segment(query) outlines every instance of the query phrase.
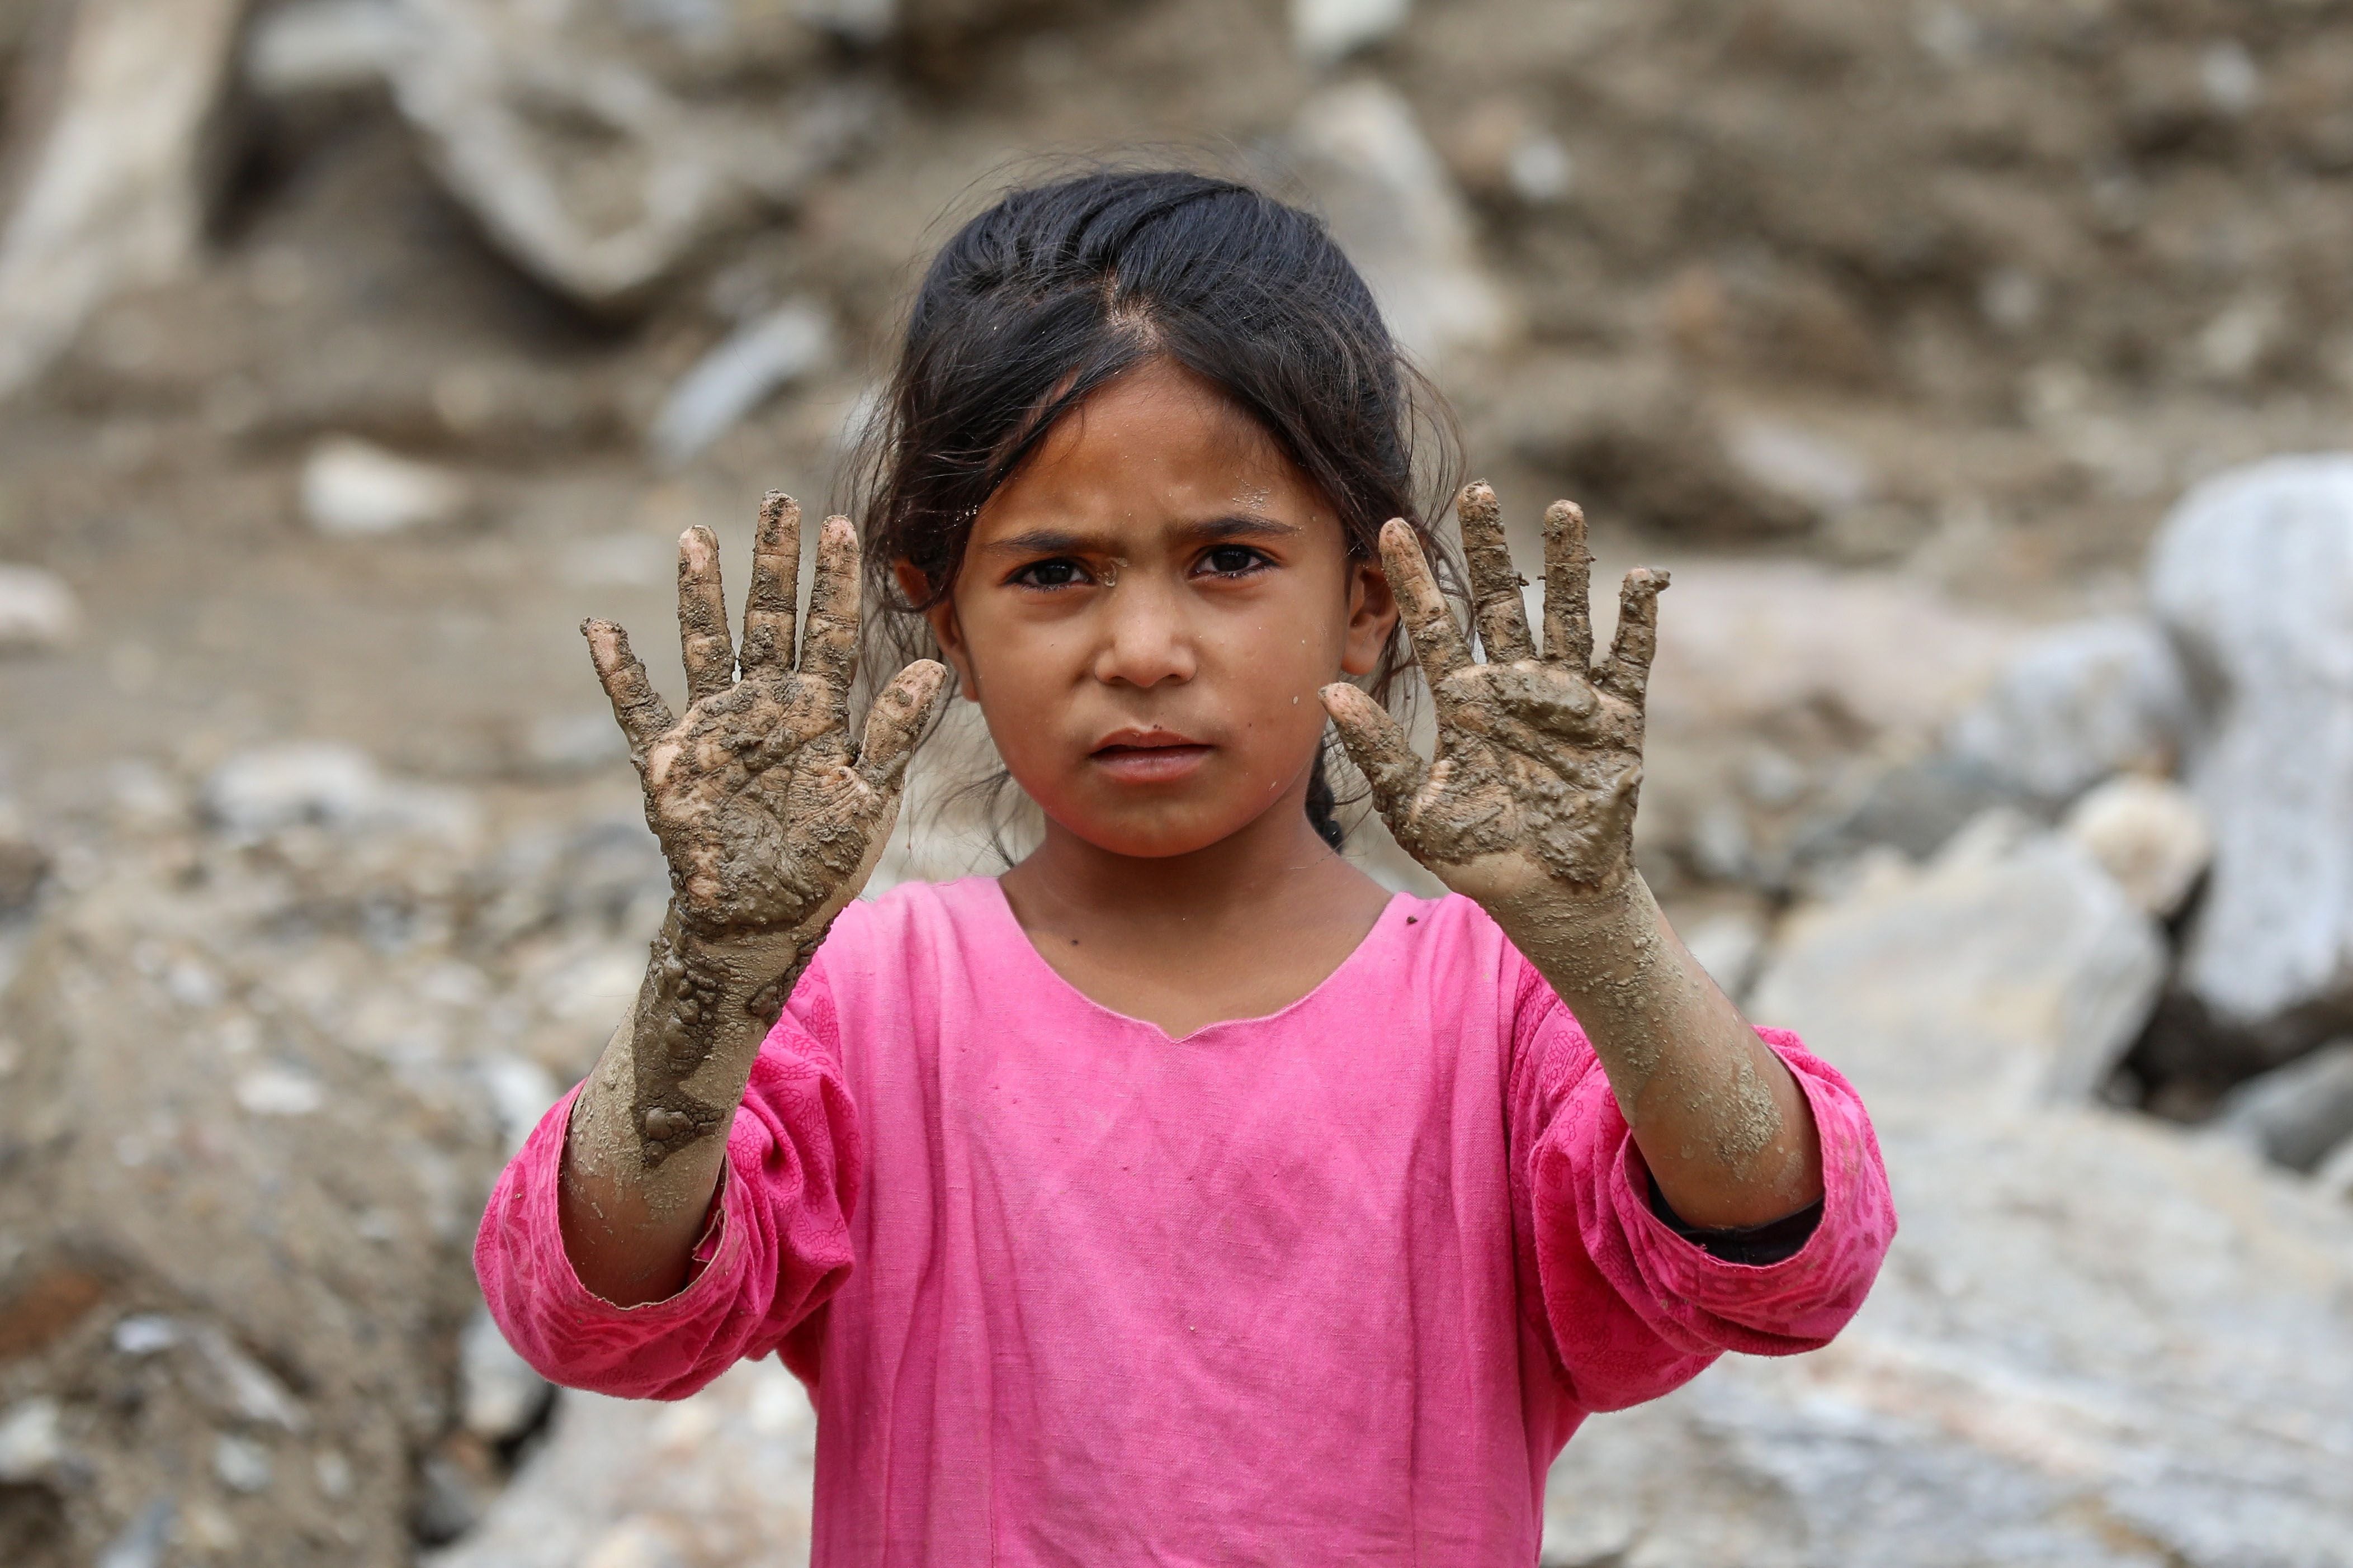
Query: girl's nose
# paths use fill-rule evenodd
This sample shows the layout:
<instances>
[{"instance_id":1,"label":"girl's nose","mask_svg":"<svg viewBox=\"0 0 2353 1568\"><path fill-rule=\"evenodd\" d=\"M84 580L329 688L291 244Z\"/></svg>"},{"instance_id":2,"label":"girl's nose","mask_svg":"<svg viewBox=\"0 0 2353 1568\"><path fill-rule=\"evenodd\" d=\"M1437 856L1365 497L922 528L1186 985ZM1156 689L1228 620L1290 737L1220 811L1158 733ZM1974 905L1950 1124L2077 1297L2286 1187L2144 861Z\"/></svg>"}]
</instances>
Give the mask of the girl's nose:
<instances>
[{"instance_id":1,"label":"girl's nose","mask_svg":"<svg viewBox=\"0 0 2353 1568\"><path fill-rule=\"evenodd\" d=\"M1108 684L1124 684L1143 689L1190 680L1198 669L1198 656L1178 596L1160 590L1140 573L1119 584L1105 598L1101 640L1093 666L1094 678Z\"/></svg>"}]
</instances>

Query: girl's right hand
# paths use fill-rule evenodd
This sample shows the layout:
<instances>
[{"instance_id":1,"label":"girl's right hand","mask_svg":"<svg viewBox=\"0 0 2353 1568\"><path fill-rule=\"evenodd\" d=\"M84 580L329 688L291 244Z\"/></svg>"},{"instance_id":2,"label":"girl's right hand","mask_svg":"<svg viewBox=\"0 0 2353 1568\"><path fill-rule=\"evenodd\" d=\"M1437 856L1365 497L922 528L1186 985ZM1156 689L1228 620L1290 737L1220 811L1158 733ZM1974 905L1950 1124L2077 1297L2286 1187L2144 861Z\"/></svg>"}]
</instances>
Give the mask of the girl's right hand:
<instances>
[{"instance_id":1,"label":"girl's right hand","mask_svg":"<svg viewBox=\"0 0 2353 1568\"><path fill-rule=\"evenodd\" d=\"M848 709L860 636L859 542L847 518L828 518L820 537L806 637L794 661L800 509L787 495L766 496L755 541L740 657L729 636L714 535L699 526L681 537L678 610L690 705L674 719L617 625L590 618L582 628L642 782L648 819L670 864L676 919L691 937L723 944L793 944L804 958L834 914L860 891L896 818L907 762L946 672L932 659L910 664L877 697L855 752L848 740Z\"/></svg>"}]
</instances>

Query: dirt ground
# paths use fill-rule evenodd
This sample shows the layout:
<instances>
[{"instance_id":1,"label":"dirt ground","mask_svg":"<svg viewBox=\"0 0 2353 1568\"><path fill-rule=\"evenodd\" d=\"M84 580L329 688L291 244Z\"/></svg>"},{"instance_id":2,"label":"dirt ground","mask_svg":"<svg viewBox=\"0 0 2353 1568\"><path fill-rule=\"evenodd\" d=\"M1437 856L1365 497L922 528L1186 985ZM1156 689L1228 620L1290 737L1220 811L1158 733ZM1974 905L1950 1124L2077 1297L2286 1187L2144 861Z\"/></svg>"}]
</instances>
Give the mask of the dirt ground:
<instances>
[{"instance_id":1,"label":"dirt ground","mask_svg":"<svg viewBox=\"0 0 2353 1568\"><path fill-rule=\"evenodd\" d=\"M48 900L105 881L141 779L187 788L250 747L292 738L351 742L395 775L465 791L500 834L532 824L626 820L637 804L575 627L593 612L663 647L677 532L708 524L740 577L760 492L781 487L817 505L839 493L841 446L926 248L1011 178L1128 151L1281 174L1299 105L1331 82L1377 78L1401 91L1470 212L1477 256L1510 307L1507 331L1431 365L1459 411L1470 468L1496 480L1527 549L1545 500L1579 496L1604 560L1738 573L1769 561L1911 585L1985 623L2031 624L2136 601L2147 537L2185 484L2249 458L2340 444L2353 399L2353 5L2335 0L1425 0L1398 33L1337 67L1303 61L1274 0L941 2L878 47L828 44L774 74L779 102L828 77L872 86L881 107L869 139L779 212L728 227L628 310L593 310L561 297L506 258L438 180L383 90L234 96L222 115L203 258L185 278L110 302L0 422L0 560L55 571L81 601L82 628L63 646L0 661L0 794L54 860ZM754 300L821 300L840 329L826 363L681 467L649 457L644 434L667 392ZM455 473L470 497L458 521L369 539L327 537L305 521L299 476L317 440L350 434ZM1693 841L1661 828L1681 908L1787 896L1728 884ZM555 1081L585 1068L608 1021L557 1023L532 1054ZM1791 751L1862 752L1872 739L1837 715ZM444 1417L410 1422L407 1458L447 1452ZM468 1132L465 1181L494 1165L494 1132ZM444 1373L455 1306L421 1318ZM462 1247L445 1237L430 1255L462 1287ZM0 30L32 59L22 15Z\"/></svg>"}]
</instances>

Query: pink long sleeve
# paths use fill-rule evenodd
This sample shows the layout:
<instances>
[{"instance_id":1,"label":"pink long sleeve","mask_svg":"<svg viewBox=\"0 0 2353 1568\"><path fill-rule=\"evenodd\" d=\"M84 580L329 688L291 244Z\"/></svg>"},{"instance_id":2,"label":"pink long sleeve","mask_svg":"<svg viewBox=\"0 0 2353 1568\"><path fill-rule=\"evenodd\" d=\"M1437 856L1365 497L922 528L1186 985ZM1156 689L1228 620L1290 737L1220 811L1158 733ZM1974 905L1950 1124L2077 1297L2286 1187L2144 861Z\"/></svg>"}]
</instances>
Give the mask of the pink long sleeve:
<instances>
[{"instance_id":1,"label":"pink long sleeve","mask_svg":"<svg viewBox=\"0 0 2353 1568\"><path fill-rule=\"evenodd\" d=\"M476 1245L475 1266L489 1308L511 1343L542 1374L562 1384L624 1397L681 1398L707 1384L740 1358L761 1356L776 1348L839 1288L853 1264L849 1228L863 1167L857 1121L842 1077L820 964L811 964L786 1012L761 1047L741 1109L733 1122L721 1184L715 1249L688 1287L667 1300L624 1310L593 1294L580 1281L564 1247L557 1211L559 1168L575 1089L546 1114L495 1186Z\"/></svg>"},{"instance_id":2,"label":"pink long sleeve","mask_svg":"<svg viewBox=\"0 0 2353 1568\"><path fill-rule=\"evenodd\" d=\"M1533 968L1512 952L1519 975L1510 1096L1514 1207L1529 1310L1577 1404L1589 1410L1619 1409L1658 1396L1688 1381L1724 1351L1781 1356L1820 1347L1859 1310L1894 1233L1894 1214L1875 1137L1852 1086L1784 1030L1758 1030L1795 1075L1813 1114L1821 1144L1825 1188L1821 1219L1803 1247L1783 1261L1757 1268L1720 1259L1671 1229L1650 1206L1648 1169L1586 1034Z\"/></svg>"}]
</instances>

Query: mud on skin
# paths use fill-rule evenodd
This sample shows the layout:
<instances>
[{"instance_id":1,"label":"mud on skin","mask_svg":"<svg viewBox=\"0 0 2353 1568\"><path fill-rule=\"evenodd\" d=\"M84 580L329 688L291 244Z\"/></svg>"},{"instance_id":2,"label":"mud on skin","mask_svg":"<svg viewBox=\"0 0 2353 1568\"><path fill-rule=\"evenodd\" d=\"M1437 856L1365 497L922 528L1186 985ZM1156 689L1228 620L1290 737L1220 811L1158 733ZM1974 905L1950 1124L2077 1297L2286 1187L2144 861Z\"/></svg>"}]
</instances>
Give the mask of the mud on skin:
<instances>
[{"instance_id":1,"label":"mud on skin","mask_svg":"<svg viewBox=\"0 0 2353 1568\"><path fill-rule=\"evenodd\" d=\"M1738 1180L1778 1184L1792 1175L1783 1110L1755 1056L1763 1049L1678 942L1632 865L1632 833L1642 773L1646 687L1667 573L1638 568L1624 579L1618 631L1608 657L1595 663L1588 585L1591 562L1582 510L1564 500L1546 511L1544 647L1535 644L1491 486L1470 484L1457 501L1472 594L1472 617L1487 659L1475 661L1407 523L1392 521L1380 536L1384 564L1437 711L1437 753L1425 763L1397 723L1362 691L1343 683L1324 689L1325 705L1398 843L1450 887L1480 901L1588 1027L1623 1112L1640 1129L1666 1110L1675 1152Z\"/></svg>"},{"instance_id":2,"label":"mud on skin","mask_svg":"<svg viewBox=\"0 0 2353 1568\"><path fill-rule=\"evenodd\" d=\"M789 496L769 495L756 532L740 652L728 629L716 542L707 529L692 528L680 541L679 616L689 701L683 716L672 716L619 626L592 618L582 628L641 780L647 817L669 864L673 897L632 1016L616 1035L575 1112L583 1153L596 1164L626 1152L648 1171L728 1127L758 1047L835 915L860 890L895 819L906 762L945 674L934 661L913 664L878 695L860 744L853 749L847 728L860 624L858 542L847 519L829 518L821 535L806 632L794 659L800 511Z\"/></svg>"}]
</instances>

